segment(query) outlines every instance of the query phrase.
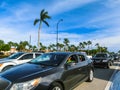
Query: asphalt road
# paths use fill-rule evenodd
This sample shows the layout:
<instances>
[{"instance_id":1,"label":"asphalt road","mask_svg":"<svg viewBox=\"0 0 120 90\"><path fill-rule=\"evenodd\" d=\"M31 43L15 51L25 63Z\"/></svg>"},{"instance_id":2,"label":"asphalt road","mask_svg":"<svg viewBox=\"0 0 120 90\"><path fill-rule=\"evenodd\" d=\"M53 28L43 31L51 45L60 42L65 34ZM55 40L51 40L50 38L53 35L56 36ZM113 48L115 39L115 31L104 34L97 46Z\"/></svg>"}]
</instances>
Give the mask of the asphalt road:
<instances>
[{"instance_id":1,"label":"asphalt road","mask_svg":"<svg viewBox=\"0 0 120 90\"><path fill-rule=\"evenodd\" d=\"M85 82L76 87L74 90L105 90L105 88L114 71L116 67L120 66L119 64L120 62L115 62L115 64L114 65L109 68L111 69L101 68L95 68L94 76L94 80L91 82Z\"/></svg>"}]
</instances>

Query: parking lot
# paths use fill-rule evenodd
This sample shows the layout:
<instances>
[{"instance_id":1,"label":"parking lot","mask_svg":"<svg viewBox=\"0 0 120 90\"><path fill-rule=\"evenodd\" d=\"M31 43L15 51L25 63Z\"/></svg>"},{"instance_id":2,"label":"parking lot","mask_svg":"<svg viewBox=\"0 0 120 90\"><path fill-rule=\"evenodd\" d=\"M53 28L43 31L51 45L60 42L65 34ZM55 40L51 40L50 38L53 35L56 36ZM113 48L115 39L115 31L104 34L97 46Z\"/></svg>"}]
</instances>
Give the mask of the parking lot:
<instances>
[{"instance_id":1,"label":"parking lot","mask_svg":"<svg viewBox=\"0 0 120 90\"><path fill-rule=\"evenodd\" d=\"M110 67L110 69L102 68L95 68L94 77L94 78L93 82L89 83L90 82L85 82L76 87L74 90L105 90L106 87L112 75L115 70L115 68L119 66L120 64L120 62L115 62L113 66Z\"/></svg>"}]
</instances>

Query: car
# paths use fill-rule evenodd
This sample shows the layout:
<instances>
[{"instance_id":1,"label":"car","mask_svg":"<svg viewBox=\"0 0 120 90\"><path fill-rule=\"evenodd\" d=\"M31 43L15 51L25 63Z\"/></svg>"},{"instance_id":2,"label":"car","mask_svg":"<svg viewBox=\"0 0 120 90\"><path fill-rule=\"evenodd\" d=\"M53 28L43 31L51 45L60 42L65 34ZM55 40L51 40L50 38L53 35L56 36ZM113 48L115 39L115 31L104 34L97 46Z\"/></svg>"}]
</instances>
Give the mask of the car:
<instances>
[{"instance_id":1,"label":"car","mask_svg":"<svg viewBox=\"0 0 120 90\"><path fill-rule=\"evenodd\" d=\"M87 55L87 57L91 59L93 57L91 55Z\"/></svg>"},{"instance_id":2,"label":"car","mask_svg":"<svg viewBox=\"0 0 120 90\"><path fill-rule=\"evenodd\" d=\"M107 53L98 53L95 55L94 56L92 59L95 67L99 67L97 66L102 67L110 68L110 67L114 62L114 60L110 57L112 56Z\"/></svg>"},{"instance_id":3,"label":"car","mask_svg":"<svg viewBox=\"0 0 120 90\"><path fill-rule=\"evenodd\" d=\"M87 80L87 81L91 82L93 80L94 68L92 60L88 58L83 54L82 54L79 52L48 52L50 53L45 53L27 63L20 65L18 65L12 68L1 73L0 74L0 89L3 90L69 90L75 87L80 83L81 83ZM73 62L67 63L70 56L72 61L73 59Z\"/></svg>"},{"instance_id":4,"label":"car","mask_svg":"<svg viewBox=\"0 0 120 90\"><path fill-rule=\"evenodd\" d=\"M120 58L118 54L114 54L113 53L114 61L119 61Z\"/></svg>"},{"instance_id":5,"label":"car","mask_svg":"<svg viewBox=\"0 0 120 90\"><path fill-rule=\"evenodd\" d=\"M33 52L29 53L22 52L18 52L16 53L15 53L5 58L0 59L0 72L4 71L16 65L20 64L25 63L33 59L34 58L35 58L42 54L42 53Z\"/></svg>"}]
</instances>

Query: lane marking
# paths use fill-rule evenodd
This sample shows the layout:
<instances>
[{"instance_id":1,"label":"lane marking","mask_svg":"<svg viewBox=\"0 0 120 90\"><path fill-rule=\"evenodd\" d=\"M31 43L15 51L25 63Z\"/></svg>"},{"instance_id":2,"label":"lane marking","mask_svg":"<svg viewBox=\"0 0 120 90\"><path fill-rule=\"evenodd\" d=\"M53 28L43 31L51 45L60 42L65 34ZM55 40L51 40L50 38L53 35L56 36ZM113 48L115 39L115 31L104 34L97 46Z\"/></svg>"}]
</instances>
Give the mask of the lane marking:
<instances>
[{"instance_id":1,"label":"lane marking","mask_svg":"<svg viewBox=\"0 0 120 90\"><path fill-rule=\"evenodd\" d=\"M104 90L109 90L112 83L114 77L119 67L119 64L117 64L116 68L115 66L115 71L113 73L106 86Z\"/></svg>"}]
</instances>

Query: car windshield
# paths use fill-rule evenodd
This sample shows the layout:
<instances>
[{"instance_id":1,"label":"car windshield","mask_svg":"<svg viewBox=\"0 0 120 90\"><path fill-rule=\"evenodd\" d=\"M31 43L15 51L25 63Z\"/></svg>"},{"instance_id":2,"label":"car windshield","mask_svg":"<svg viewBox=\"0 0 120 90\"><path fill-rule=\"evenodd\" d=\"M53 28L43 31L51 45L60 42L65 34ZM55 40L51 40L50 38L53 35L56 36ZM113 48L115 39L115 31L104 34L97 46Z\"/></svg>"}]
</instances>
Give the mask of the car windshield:
<instances>
[{"instance_id":1,"label":"car windshield","mask_svg":"<svg viewBox=\"0 0 120 90\"><path fill-rule=\"evenodd\" d=\"M105 54L96 54L95 57L107 57L107 55Z\"/></svg>"},{"instance_id":2,"label":"car windshield","mask_svg":"<svg viewBox=\"0 0 120 90\"><path fill-rule=\"evenodd\" d=\"M53 66L57 66L65 59L67 55L63 54L59 54L49 53L45 53L47 54L42 54L42 55L30 61L29 63L39 64L42 65Z\"/></svg>"},{"instance_id":3,"label":"car windshield","mask_svg":"<svg viewBox=\"0 0 120 90\"><path fill-rule=\"evenodd\" d=\"M20 52L22 53L18 52L20 53L16 53L9 56L8 59L16 59L23 54L25 53Z\"/></svg>"}]
</instances>

